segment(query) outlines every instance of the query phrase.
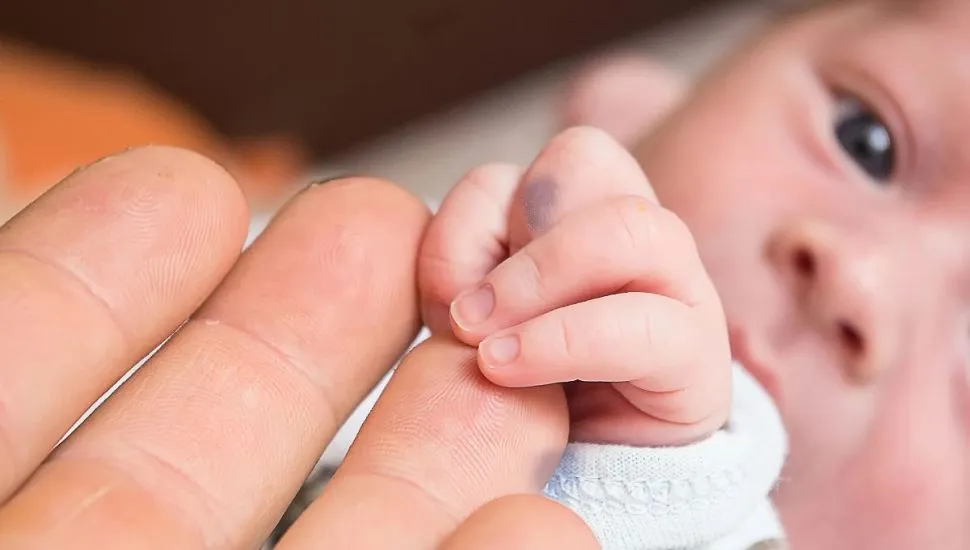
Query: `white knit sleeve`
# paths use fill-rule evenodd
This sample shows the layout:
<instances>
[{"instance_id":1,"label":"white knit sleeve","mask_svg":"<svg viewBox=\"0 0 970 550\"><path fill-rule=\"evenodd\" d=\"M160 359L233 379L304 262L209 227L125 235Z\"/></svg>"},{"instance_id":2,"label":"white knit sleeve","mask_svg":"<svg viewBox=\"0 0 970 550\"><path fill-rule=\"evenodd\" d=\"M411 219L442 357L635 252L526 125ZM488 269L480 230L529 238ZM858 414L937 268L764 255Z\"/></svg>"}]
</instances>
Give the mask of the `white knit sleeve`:
<instances>
[{"instance_id":1,"label":"white knit sleeve","mask_svg":"<svg viewBox=\"0 0 970 550\"><path fill-rule=\"evenodd\" d=\"M545 495L577 512L591 528L604 550L655 550L690 549L745 550L762 541L782 538L781 529L768 497L780 473L787 449L787 442L780 418L770 398L757 382L740 367L735 367L732 410L727 426L703 441L683 447L646 448L595 444L570 444L557 470L545 488Z\"/></svg>"}]
</instances>

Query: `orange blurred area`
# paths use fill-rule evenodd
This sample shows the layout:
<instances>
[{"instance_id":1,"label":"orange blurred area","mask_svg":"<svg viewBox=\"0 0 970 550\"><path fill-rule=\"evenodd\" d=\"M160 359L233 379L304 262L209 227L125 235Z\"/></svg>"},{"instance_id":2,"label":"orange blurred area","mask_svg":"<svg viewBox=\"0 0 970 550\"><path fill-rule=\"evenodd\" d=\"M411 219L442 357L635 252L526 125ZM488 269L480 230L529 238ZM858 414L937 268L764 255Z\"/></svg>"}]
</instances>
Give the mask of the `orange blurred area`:
<instances>
[{"instance_id":1,"label":"orange blurred area","mask_svg":"<svg viewBox=\"0 0 970 550\"><path fill-rule=\"evenodd\" d=\"M122 71L112 71L0 39L0 215L17 210L77 168L127 148L151 144L172 145L191 149L213 158L236 176L254 208L272 204L297 183L306 166L306 158L299 144L285 137L273 136L248 140L231 140L215 131L204 118L136 76Z\"/></svg>"}]
</instances>

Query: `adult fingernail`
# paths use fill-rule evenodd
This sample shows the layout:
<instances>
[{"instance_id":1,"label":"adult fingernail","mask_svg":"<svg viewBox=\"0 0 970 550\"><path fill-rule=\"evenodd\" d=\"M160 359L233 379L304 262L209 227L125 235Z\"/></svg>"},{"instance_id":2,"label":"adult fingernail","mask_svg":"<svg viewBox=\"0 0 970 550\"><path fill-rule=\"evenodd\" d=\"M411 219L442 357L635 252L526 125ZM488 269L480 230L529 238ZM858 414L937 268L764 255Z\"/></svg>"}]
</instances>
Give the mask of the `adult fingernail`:
<instances>
[{"instance_id":1,"label":"adult fingernail","mask_svg":"<svg viewBox=\"0 0 970 550\"><path fill-rule=\"evenodd\" d=\"M520 351L520 344L518 336L514 335L510 335L487 340L481 345L481 351L484 361L487 366L494 368L507 366L513 362L518 358Z\"/></svg>"},{"instance_id":2,"label":"adult fingernail","mask_svg":"<svg viewBox=\"0 0 970 550\"><path fill-rule=\"evenodd\" d=\"M460 296L454 301L451 307L451 317L459 328L467 330L487 320L490 316L495 306L495 298L494 291L491 285L484 285L475 290Z\"/></svg>"},{"instance_id":3,"label":"adult fingernail","mask_svg":"<svg viewBox=\"0 0 970 550\"><path fill-rule=\"evenodd\" d=\"M314 179L309 182L306 187L307 190L341 180L353 178L354 176L347 174L341 174L339 175L333 175Z\"/></svg>"}]
</instances>

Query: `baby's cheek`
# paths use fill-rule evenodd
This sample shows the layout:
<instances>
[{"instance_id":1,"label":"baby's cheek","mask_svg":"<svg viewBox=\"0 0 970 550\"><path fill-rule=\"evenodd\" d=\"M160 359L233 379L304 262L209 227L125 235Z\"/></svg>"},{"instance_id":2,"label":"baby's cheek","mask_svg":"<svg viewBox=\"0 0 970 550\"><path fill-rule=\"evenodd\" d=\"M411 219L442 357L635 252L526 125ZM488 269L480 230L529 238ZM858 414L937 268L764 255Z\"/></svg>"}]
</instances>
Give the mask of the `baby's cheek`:
<instances>
[{"instance_id":1,"label":"baby's cheek","mask_svg":"<svg viewBox=\"0 0 970 550\"><path fill-rule=\"evenodd\" d=\"M910 438L904 431L898 431L892 445L869 446L852 470L855 480L847 480L845 486L857 493L849 499L856 502L860 520L857 526L870 532L866 540L885 540L885 548L970 548L965 521L970 515L968 507L968 470L970 466L964 453L937 431L936 437Z\"/></svg>"}]
</instances>

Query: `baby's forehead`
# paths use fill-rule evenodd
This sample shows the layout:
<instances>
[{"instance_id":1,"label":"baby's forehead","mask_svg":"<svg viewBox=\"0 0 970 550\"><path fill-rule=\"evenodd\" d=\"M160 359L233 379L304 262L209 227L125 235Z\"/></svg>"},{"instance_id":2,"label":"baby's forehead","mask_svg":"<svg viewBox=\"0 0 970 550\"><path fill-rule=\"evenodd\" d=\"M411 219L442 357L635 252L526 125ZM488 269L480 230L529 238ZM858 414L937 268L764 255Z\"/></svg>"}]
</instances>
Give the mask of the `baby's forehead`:
<instances>
[{"instance_id":1,"label":"baby's forehead","mask_svg":"<svg viewBox=\"0 0 970 550\"><path fill-rule=\"evenodd\" d=\"M803 12L804 16L794 19L816 28L815 39L803 45L815 53L822 52L821 60L838 63L841 57L870 65L882 72L892 72L895 79L919 80L929 73L943 77L919 84L931 87L936 81L952 81L946 74L955 77L968 76L960 89L970 91L970 0L823 0L817 9Z\"/></svg>"},{"instance_id":2,"label":"baby's forehead","mask_svg":"<svg viewBox=\"0 0 970 550\"><path fill-rule=\"evenodd\" d=\"M800 20L816 28L815 39L803 44L824 65L839 65L845 62L865 71L880 80L901 81L900 89L910 94L927 96L924 101L940 95L941 89L960 91L963 98L970 90L970 0L823 0L816 10L808 10Z\"/></svg>"},{"instance_id":3,"label":"baby's forehead","mask_svg":"<svg viewBox=\"0 0 970 550\"><path fill-rule=\"evenodd\" d=\"M914 40L919 40L933 46L934 62L943 71L948 63L940 63L947 60L966 57L970 52L970 0L926 0L922 2L915 0L856 0L856 4L869 7L860 11L861 15L853 19L854 23L842 29L842 36L846 41L871 39L883 41L884 57L888 62L904 58L908 54L914 53L913 49L906 46Z\"/></svg>"},{"instance_id":4,"label":"baby's forehead","mask_svg":"<svg viewBox=\"0 0 970 550\"><path fill-rule=\"evenodd\" d=\"M847 4L868 4L873 11L898 22L928 28L970 31L970 3L965 0L827 0L831 2Z\"/></svg>"}]
</instances>

